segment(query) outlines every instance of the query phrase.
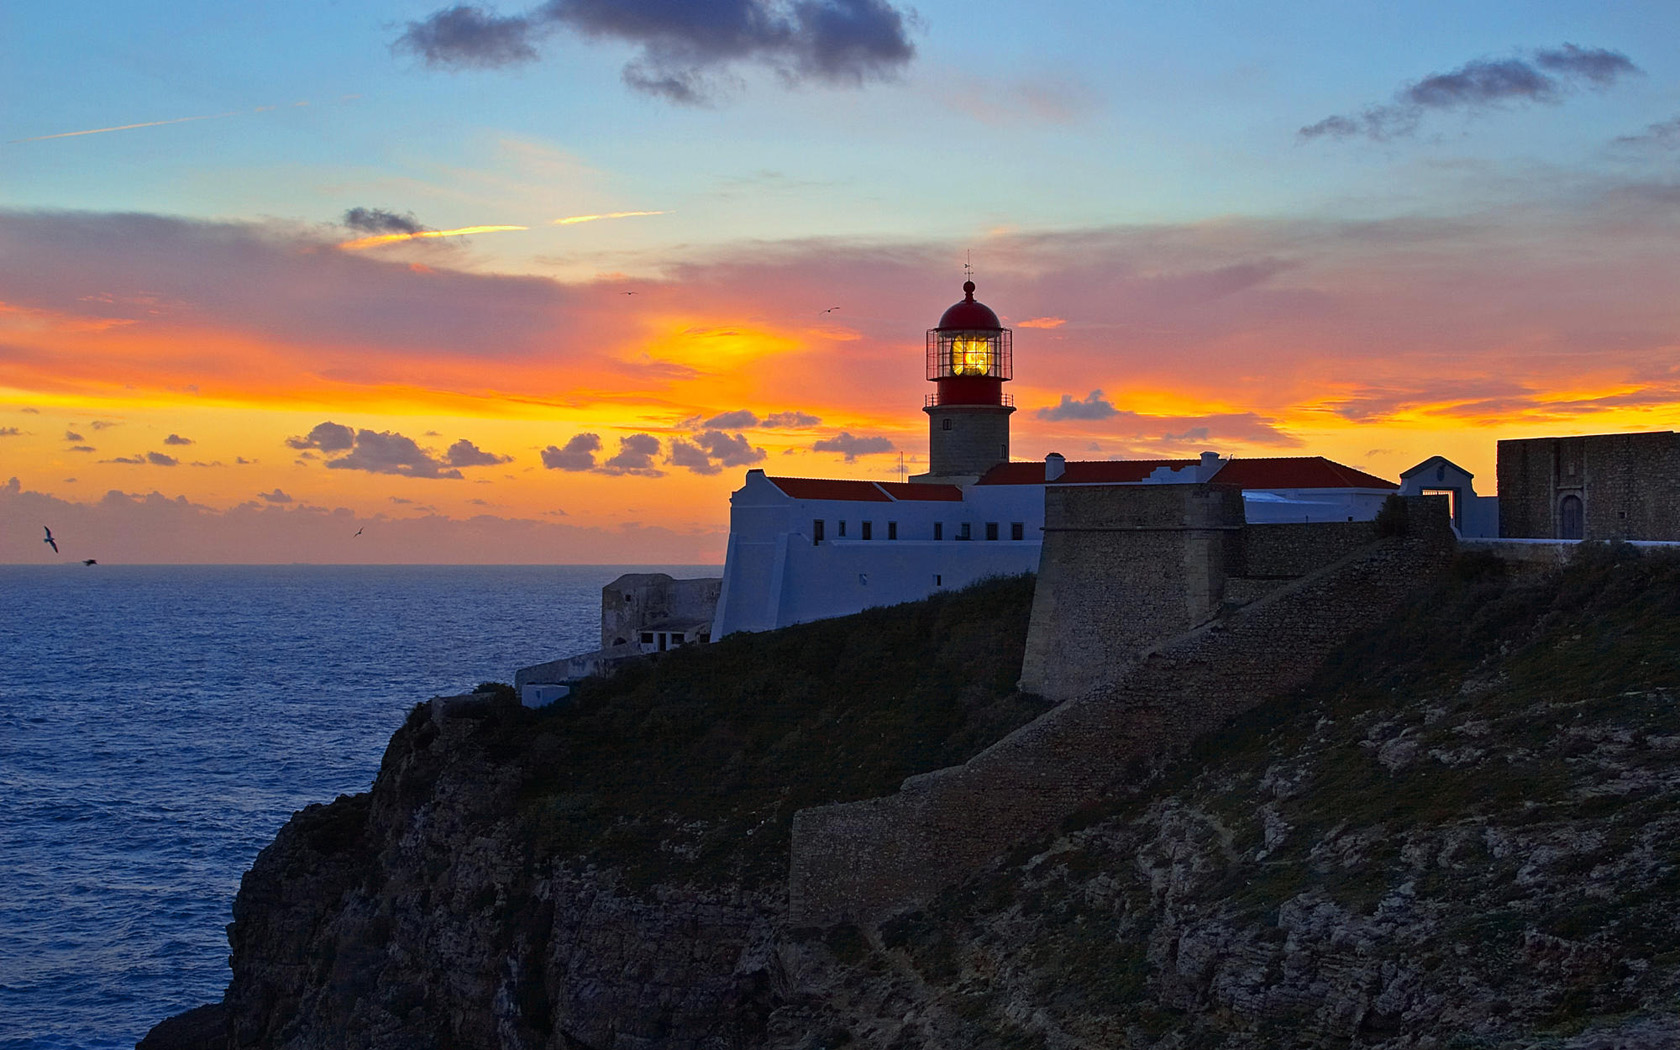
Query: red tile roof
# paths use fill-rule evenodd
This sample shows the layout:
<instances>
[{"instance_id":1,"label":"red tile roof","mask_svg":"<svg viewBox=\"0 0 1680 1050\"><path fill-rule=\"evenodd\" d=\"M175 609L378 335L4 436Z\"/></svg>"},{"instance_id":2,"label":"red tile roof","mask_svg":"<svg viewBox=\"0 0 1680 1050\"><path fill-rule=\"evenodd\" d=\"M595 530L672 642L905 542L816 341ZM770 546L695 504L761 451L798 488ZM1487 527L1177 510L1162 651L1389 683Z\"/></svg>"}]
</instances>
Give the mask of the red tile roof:
<instances>
[{"instance_id":1,"label":"red tile roof","mask_svg":"<svg viewBox=\"0 0 1680 1050\"><path fill-rule=\"evenodd\" d=\"M767 477L769 481L791 498L805 500L839 500L881 502L890 502L891 498L873 482L856 480Z\"/></svg>"},{"instance_id":2,"label":"red tile roof","mask_svg":"<svg viewBox=\"0 0 1680 1050\"><path fill-rule=\"evenodd\" d=\"M1321 457L1278 457L1229 460L1212 479L1215 483L1234 484L1246 489L1317 489L1356 488L1397 489L1397 484ZM1160 466L1175 469L1195 465L1199 460L1067 461L1064 474L1055 482L1062 484L1112 484L1141 482ZM1044 484L1044 464L1040 462L1011 462L994 467L978 480L980 485Z\"/></svg>"},{"instance_id":3,"label":"red tile roof","mask_svg":"<svg viewBox=\"0 0 1680 1050\"><path fill-rule=\"evenodd\" d=\"M1217 483L1234 484L1246 489L1307 489L1368 488L1393 490L1399 487L1396 483L1317 456L1240 459L1231 459L1212 480Z\"/></svg>"},{"instance_id":4,"label":"red tile roof","mask_svg":"<svg viewBox=\"0 0 1680 1050\"><path fill-rule=\"evenodd\" d=\"M960 486L944 484L893 482L877 482L877 486L899 501L946 501L961 502L963 497Z\"/></svg>"},{"instance_id":5,"label":"red tile roof","mask_svg":"<svg viewBox=\"0 0 1680 1050\"><path fill-rule=\"evenodd\" d=\"M1068 484L1111 484L1140 482L1159 467L1180 468L1196 464L1199 460L1183 460L1093 461L1067 461L1064 474L1055 483ZM1044 462L1008 462L993 468L980 478L977 484L985 485L1044 484Z\"/></svg>"}]
</instances>

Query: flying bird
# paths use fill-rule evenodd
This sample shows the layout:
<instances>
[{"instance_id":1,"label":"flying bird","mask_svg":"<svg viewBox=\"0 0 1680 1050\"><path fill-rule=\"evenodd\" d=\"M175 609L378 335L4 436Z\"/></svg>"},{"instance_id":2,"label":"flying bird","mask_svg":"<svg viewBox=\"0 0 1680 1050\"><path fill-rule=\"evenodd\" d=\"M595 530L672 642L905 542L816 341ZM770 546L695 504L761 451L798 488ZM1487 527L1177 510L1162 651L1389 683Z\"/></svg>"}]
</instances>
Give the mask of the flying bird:
<instances>
[{"instance_id":1,"label":"flying bird","mask_svg":"<svg viewBox=\"0 0 1680 1050\"><path fill-rule=\"evenodd\" d=\"M620 293L628 296L638 294L634 291L624 291Z\"/></svg>"},{"instance_id":2,"label":"flying bird","mask_svg":"<svg viewBox=\"0 0 1680 1050\"><path fill-rule=\"evenodd\" d=\"M835 306L826 309L820 313L825 314L830 313L838 310L841 307Z\"/></svg>"},{"instance_id":3,"label":"flying bird","mask_svg":"<svg viewBox=\"0 0 1680 1050\"><path fill-rule=\"evenodd\" d=\"M353 538L358 537L362 535L365 527L359 527Z\"/></svg>"},{"instance_id":4,"label":"flying bird","mask_svg":"<svg viewBox=\"0 0 1680 1050\"><path fill-rule=\"evenodd\" d=\"M84 566L93 566L98 564L96 559L88 558L90 559L84 559L83 562Z\"/></svg>"},{"instance_id":5,"label":"flying bird","mask_svg":"<svg viewBox=\"0 0 1680 1050\"><path fill-rule=\"evenodd\" d=\"M58 553L59 549L55 539L51 532L50 527L43 526L45 533L44 543L50 545L54 553Z\"/></svg>"}]
</instances>

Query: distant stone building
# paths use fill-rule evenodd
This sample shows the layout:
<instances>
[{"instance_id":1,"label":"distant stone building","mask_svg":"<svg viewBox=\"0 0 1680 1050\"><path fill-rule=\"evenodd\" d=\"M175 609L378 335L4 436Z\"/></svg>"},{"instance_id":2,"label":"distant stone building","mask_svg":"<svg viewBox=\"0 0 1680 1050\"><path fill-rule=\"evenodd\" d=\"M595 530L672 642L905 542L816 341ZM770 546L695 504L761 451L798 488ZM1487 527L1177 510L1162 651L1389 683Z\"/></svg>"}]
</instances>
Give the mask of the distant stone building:
<instances>
[{"instance_id":1,"label":"distant stone building","mask_svg":"<svg viewBox=\"0 0 1680 1050\"><path fill-rule=\"evenodd\" d=\"M1680 541L1680 435L1665 432L1503 440L1498 442L1499 536L1505 538Z\"/></svg>"}]
</instances>

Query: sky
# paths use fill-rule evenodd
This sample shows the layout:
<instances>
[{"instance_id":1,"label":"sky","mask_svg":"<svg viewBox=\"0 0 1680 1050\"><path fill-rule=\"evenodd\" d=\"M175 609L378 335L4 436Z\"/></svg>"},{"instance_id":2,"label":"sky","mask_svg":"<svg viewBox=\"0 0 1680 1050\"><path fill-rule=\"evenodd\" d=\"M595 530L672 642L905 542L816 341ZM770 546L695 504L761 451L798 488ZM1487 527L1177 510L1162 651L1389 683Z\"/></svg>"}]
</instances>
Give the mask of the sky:
<instances>
[{"instance_id":1,"label":"sky","mask_svg":"<svg viewBox=\"0 0 1680 1050\"><path fill-rule=\"evenodd\" d=\"M556 0L500 6L313 0L136 4L66 0L0 10L0 562L722 563L731 493L751 467L781 475L894 479L926 468L924 333L960 295L965 266L1014 335L1015 458L1323 455L1389 478L1436 453L1469 468L1489 494L1499 438L1671 429L1680 403L1680 51L1680 6L1653 2L949 3L878 0Z\"/></svg>"}]
</instances>

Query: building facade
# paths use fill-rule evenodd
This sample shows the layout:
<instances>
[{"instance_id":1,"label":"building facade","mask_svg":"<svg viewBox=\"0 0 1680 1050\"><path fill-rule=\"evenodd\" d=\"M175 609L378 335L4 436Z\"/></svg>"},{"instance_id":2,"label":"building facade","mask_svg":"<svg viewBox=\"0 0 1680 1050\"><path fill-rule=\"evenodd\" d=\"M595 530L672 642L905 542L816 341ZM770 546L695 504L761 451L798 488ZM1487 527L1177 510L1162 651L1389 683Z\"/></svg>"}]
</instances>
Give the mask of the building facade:
<instances>
[{"instance_id":1,"label":"building facade","mask_svg":"<svg viewBox=\"0 0 1680 1050\"><path fill-rule=\"evenodd\" d=\"M1680 434L1666 432L1502 440L1497 445L1499 537L1507 538L1680 541Z\"/></svg>"}]
</instances>

